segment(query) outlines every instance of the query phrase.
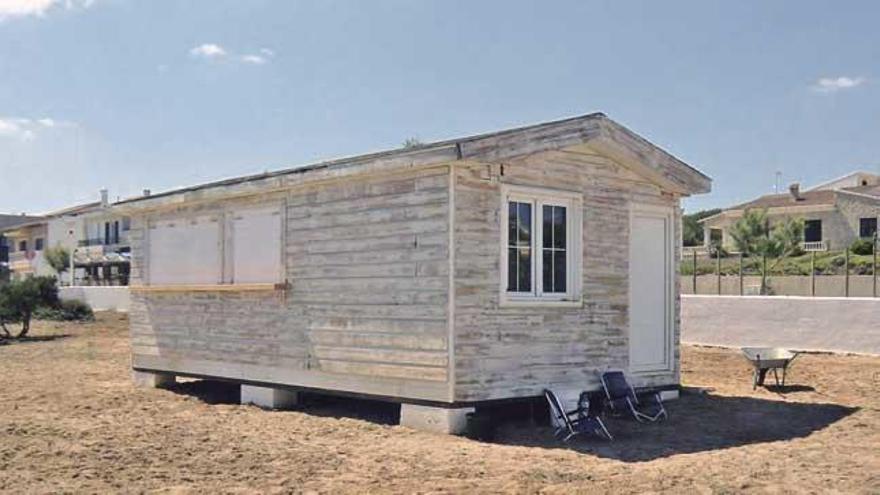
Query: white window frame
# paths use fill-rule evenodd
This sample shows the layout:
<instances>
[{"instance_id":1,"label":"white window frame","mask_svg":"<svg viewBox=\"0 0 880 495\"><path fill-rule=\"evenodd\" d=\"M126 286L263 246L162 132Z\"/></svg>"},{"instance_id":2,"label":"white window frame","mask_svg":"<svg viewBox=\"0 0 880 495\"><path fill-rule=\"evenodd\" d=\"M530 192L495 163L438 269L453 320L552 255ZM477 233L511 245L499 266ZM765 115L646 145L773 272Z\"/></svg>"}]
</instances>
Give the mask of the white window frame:
<instances>
[{"instance_id":1,"label":"white window frame","mask_svg":"<svg viewBox=\"0 0 880 495\"><path fill-rule=\"evenodd\" d=\"M575 192L533 187L502 185L501 190L500 225L499 239L500 243L500 306L549 306L576 307L582 305L582 203L582 194ZM532 204L532 234L531 239L532 261L531 265L532 287L531 292L525 293L508 292L508 204L512 201ZM566 206L566 293L548 293L543 291L543 208L545 206Z\"/></svg>"}]
</instances>

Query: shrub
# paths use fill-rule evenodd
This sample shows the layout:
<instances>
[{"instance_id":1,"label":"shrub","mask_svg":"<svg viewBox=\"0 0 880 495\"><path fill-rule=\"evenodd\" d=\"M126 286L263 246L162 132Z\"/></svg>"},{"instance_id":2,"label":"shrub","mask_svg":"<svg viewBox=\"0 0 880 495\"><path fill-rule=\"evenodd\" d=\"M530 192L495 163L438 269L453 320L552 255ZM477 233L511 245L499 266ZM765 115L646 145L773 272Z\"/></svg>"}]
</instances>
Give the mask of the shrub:
<instances>
[{"instance_id":1,"label":"shrub","mask_svg":"<svg viewBox=\"0 0 880 495\"><path fill-rule=\"evenodd\" d=\"M869 255L873 254L874 244L872 239L858 239L851 244L850 249L853 254L860 255Z\"/></svg>"},{"instance_id":2,"label":"shrub","mask_svg":"<svg viewBox=\"0 0 880 495\"><path fill-rule=\"evenodd\" d=\"M65 300L55 307L42 306L37 308L34 313L34 318L42 320L65 321L94 321L94 314L91 308L87 303L77 300Z\"/></svg>"}]
</instances>

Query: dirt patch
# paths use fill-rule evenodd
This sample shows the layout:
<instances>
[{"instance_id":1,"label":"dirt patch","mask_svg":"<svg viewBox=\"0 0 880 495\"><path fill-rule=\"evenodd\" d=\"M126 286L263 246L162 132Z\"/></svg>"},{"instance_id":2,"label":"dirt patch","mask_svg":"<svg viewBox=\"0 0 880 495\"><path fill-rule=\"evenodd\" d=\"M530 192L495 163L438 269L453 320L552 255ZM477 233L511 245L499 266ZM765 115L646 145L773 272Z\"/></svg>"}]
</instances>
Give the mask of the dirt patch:
<instances>
[{"instance_id":1,"label":"dirt patch","mask_svg":"<svg viewBox=\"0 0 880 495\"><path fill-rule=\"evenodd\" d=\"M0 354L0 490L15 492L302 492L550 492L771 492L808 491L879 492L880 484L880 358L813 354L799 357L790 374L787 389L752 391L748 364L733 350L687 347L683 348L683 380L687 388L680 401L669 402L670 421L656 425L641 425L621 419L610 419L608 425L617 438L613 444L589 437L564 445L552 440L550 429L524 420L505 424L495 444L428 434L393 425L396 410L384 404L312 397L301 411L272 412L237 404L238 388L220 382L186 381L169 390L135 389L130 383L127 326L124 316L100 313L95 324L37 323L33 335L69 337L1 346Z\"/></svg>"}]
</instances>

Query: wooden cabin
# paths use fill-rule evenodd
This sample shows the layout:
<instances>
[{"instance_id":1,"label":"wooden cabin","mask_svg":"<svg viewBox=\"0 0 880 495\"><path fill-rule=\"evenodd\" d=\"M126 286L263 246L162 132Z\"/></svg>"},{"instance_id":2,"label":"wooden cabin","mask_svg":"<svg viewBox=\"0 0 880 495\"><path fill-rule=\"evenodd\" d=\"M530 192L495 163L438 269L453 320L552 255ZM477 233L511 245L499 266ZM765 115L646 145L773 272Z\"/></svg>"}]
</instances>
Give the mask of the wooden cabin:
<instances>
[{"instance_id":1,"label":"wooden cabin","mask_svg":"<svg viewBox=\"0 0 880 495\"><path fill-rule=\"evenodd\" d=\"M162 387L177 376L210 377L242 383L242 401L277 408L295 402L301 390L372 397L401 403L401 424L452 433L462 428L465 413L492 401L539 396L544 388L575 391L598 388L597 369L627 369L638 387L677 391L679 384L679 293L677 271L681 197L710 191L711 179L605 116L596 114L228 180L123 201L118 207L131 217L132 365L137 383Z\"/></svg>"}]
</instances>

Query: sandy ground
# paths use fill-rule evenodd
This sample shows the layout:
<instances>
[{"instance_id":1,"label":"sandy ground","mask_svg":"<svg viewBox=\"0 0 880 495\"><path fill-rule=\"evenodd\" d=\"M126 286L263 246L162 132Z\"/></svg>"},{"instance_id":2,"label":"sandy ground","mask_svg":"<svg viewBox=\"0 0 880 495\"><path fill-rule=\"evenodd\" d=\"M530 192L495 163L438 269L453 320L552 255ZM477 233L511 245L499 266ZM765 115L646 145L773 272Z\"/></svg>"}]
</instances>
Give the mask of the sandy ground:
<instances>
[{"instance_id":1,"label":"sandy ground","mask_svg":"<svg viewBox=\"0 0 880 495\"><path fill-rule=\"evenodd\" d=\"M751 391L748 365L732 350L686 347L683 352L683 381L688 388L681 400L668 403L671 419L663 424L643 425L612 418L608 426L618 438L613 444L589 437L564 445L553 441L550 430L524 421L505 424L496 443L483 443L456 437L433 435L381 423L393 420L394 409L364 402L309 400L301 411L266 411L236 404L237 388L211 382L189 381L169 390L135 389L129 379L126 322L123 316L105 314L93 325L38 323L34 335L48 338L0 347L0 491L42 493L53 492L547 492L551 493L642 492L880 492L880 358L830 355L803 355L791 372L789 389Z\"/></svg>"}]
</instances>

